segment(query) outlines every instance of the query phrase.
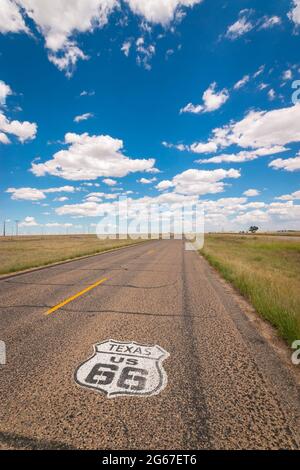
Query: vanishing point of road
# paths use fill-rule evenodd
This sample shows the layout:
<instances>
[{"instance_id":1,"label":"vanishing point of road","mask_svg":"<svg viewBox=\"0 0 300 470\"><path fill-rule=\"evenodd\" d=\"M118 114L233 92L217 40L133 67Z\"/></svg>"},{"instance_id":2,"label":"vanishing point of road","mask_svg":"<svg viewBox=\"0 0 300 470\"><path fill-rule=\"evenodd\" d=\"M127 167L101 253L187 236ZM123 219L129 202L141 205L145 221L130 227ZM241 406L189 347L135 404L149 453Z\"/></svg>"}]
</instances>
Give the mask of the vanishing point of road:
<instances>
[{"instance_id":1,"label":"vanishing point of road","mask_svg":"<svg viewBox=\"0 0 300 470\"><path fill-rule=\"evenodd\" d=\"M0 280L0 339L7 344L7 364L0 367L0 449L6 449L213 449L299 449L299 390L289 370L245 314L233 294L197 252L185 251L183 241L161 241L147 243ZM170 354L163 364L169 382L159 395L140 397L132 396L109 399L104 393L81 387L74 380L74 371L93 354L93 345L110 339L159 346Z\"/></svg>"}]
</instances>

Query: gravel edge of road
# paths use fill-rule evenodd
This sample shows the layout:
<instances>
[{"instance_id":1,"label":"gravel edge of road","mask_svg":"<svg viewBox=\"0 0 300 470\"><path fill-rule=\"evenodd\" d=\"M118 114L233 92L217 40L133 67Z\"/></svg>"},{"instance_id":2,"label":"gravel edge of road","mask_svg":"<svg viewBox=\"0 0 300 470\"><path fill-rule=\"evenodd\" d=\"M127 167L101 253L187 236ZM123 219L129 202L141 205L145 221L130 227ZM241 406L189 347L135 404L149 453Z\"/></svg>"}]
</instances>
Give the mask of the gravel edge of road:
<instances>
[{"instance_id":1,"label":"gravel edge of road","mask_svg":"<svg viewBox=\"0 0 300 470\"><path fill-rule=\"evenodd\" d=\"M229 294L238 306L240 310L250 323L269 346L279 357L282 363L285 367L292 375L299 387L300 385L300 369L292 365L291 358L293 351L285 340L280 337L276 328L259 314L251 303L238 291L233 284L226 280L218 270L214 266L210 264L206 257L198 251L198 255L206 262L207 266L217 281L225 287L227 294Z\"/></svg>"}]
</instances>

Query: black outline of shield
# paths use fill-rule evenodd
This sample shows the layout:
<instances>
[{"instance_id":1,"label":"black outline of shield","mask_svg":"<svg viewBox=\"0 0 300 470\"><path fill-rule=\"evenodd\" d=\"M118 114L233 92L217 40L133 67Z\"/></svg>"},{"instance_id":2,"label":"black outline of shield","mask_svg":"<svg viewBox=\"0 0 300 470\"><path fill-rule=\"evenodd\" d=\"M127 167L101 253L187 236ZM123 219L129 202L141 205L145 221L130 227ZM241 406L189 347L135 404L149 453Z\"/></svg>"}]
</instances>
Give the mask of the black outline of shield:
<instances>
[{"instance_id":1,"label":"black outline of shield","mask_svg":"<svg viewBox=\"0 0 300 470\"><path fill-rule=\"evenodd\" d=\"M134 341L118 341L111 339L94 344L93 346L94 350L92 355L85 361L76 368L74 375L74 379L76 384L82 388L88 388L96 392L103 393L109 398L114 398L118 396L125 397L125 396L146 397L153 396L159 394L167 385L167 375L164 369L162 364L165 359L169 358L170 354L158 345L151 345L142 343L138 343ZM162 354L158 359L154 360L159 376L159 384L154 391L144 393L128 392L116 392L110 393L103 389L81 383L77 378L77 374L80 368L86 364L98 354L96 347L109 342L119 344L140 346L152 348L157 348ZM165 384L163 387L164 380L165 378Z\"/></svg>"}]
</instances>

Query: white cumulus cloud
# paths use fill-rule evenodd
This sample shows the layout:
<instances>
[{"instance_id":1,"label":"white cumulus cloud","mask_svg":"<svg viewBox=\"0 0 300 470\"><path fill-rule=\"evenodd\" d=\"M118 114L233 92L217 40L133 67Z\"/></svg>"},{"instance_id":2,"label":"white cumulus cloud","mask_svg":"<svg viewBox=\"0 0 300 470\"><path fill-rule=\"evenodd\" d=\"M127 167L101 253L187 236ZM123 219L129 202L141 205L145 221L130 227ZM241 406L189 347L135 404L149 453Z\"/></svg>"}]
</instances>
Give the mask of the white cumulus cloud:
<instances>
[{"instance_id":1,"label":"white cumulus cloud","mask_svg":"<svg viewBox=\"0 0 300 470\"><path fill-rule=\"evenodd\" d=\"M19 225L21 227L35 227L39 225L36 221L34 217L27 216Z\"/></svg>"},{"instance_id":2,"label":"white cumulus cloud","mask_svg":"<svg viewBox=\"0 0 300 470\"><path fill-rule=\"evenodd\" d=\"M163 181L157 185L157 189L162 190L172 188L177 193L185 195L194 195L215 194L224 191L225 187L224 179L235 179L241 177L240 171L232 169L228 170L220 169L210 171L189 169L180 174L175 176L171 181L167 180Z\"/></svg>"},{"instance_id":3,"label":"white cumulus cloud","mask_svg":"<svg viewBox=\"0 0 300 470\"><path fill-rule=\"evenodd\" d=\"M200 142L192 144L190 147L190 150L194 153L203 154L207 153L216 152L218 148L217 144L215 142L211 141L204 143ZM184 150L188 150L188 148L184 147ZM181 150L180 148L177 149Z\"/></svg>"},{"instance_id":4,"label":"white cumulus cloud","mask_svg":"<svg viewBox=\"0 0 300 470\"><path fill-rule=\"evenodd\" d=\"M203 104L193 105L195 104L190 103L180 110L181 113L191 113L198 114L203 113L212 112L217 110L225 104L229 98L229 93L227 89L225 89L218 91L216 90L217 86L217 82L213 82L209 87L203 94Z\"/></svg>"},{"instance_id":5,"label":"white cumulus cloud","mask_svg":"<svg viewBox=\"0 0 300 470\"><path fill-rule=\"evenodd\" d=\"M131 9L134 13L143 17L147 21L151 23L158 23L163 25L167 25L175 18L175 14L183 7L191 7L202 2L204 0L126 0Z\"/></svg>"},{"instance_id":6,"label":"white cumulus cloud","mask_svg":"<svg viewBox=\"0 0 300 470\"><path fill-rule=\"evenodd\" d=\"M32 173L39 177L48 174L60 177L69 180L94 180L100 177L124 177L131 173L138 172L148 171L152 169L155 163L155 159L133 159L122 154L123 146L123 141L106 135L92 136L86 133L80 135L72 133L68 133L65 137L65 144L69 146L66 150L62 150L54 154L52 159L43 163L32 163Z\"/></svg>"},{"instance_id":7,"label":"white cumulus cloud","mask_svg":"<svg viewBox=\"0 0 300 470\"><path fill-rule=\"evenodd\" d=\"M300 23L300 0L293 0L293 8L290 12L289 14L289 18L297 25L299 25Z\"/></svg>"},{"instance_id":8,"label":"white cumulus cloud","mask_svg":"<svg viewBox=\"0 0 300 470\"><path fill-rule=\"evenodd\" d=\"M12 95L12 91L9 85L7 85L4 81L0 80L0 105L4 105L6 104L6 100L9 95Z\"/></svg>"},{"instance_id":9,"label":"white cumulus cloud","mask_svg":"<svg viewBox=\"0 0 300 470\"><path fill-rule=\"evenodd\" d=\"M245 86L250 80L250 76L248 75L245 76L234 85L234 89L236 90L241 88Z\"/></svg>"},{"instance_id":10,"label":"white cumulus cloud","mask_svg":"<svg viewBox=\"0 0 300 470\"><path fill-rule=\"evenodd\" d=\"M270 149L276 146L284 146L288 144L300 142L300 103L290 107L277 109L270 111L250 111L241 121L233 122L222 127L214 129L212 133L214 135L209 139L209 143L213 142L220 148L224 148L232 145L236 145L245 149ZM273 153L271 149L269 154Z\"/></svg>"},{"instance_id":11,"label":"white cumulus cloud","mask_svg":"<svg viewBox=\"0 0 300 470\"><path fill-rule=\"evenodd\" d=\"M78 34L91 33L95 30L103 27L107 24L112 13L117 9L122 12L124 8L125 1L133 13L141 17L142 22L160 24L166 27L175 19L182 15L182 9L201 3L202 0L80 0L0 0L0 33L18 33L22 32L30 34L34 32L29 27L31 21L44 38L49 60L68 76L72 75L78 60L85 60L89 58L79 47L76 39ZM126 55L129 51L127 45L123 50ZM153 54L153 49L147 49L147 54ZM142 57L141 61L147 61L146 57Z\"/></svg>"},{"instance_id":12,"label":"white cumulus cloud","mask_svg":"<svg viewBox=\"0 0 300 470\"><path fill-rule=\"evenodd\" d=\"M5 144L6 145L10 143L10 141L6 134L5 134L2 132L0 132L0 142L1 144Z\"/></svg>"},{"instance_id":13,"label":"white cumulus cloud","mask_svg":"<svg viewBox=\"0 0 300 470\"><path fill-rule=\"evenodd\" d=\"M274 160L270 162L269 167L279 170L281 169L286 171L289 172L300 171L300 153L295 157L294 158L282 159L281 158Z\"/></svg>"},{"instance_id":14,"label":"white cumulus cloud","mask_svg":"<svg viewBox=\"0 0 300 470\"><path fill-rule=\"evenodd\" d=\"M40 189L27 187L19 188L9 188L5 191L13 196L10 197L14 200L40 201L46 198L46 194L59 193L64 192L71 193L75 191L75 188L72 186L65 186L61 187L43 189Z\"/></svg>"},{"instance_id":15,"label":"white cumulus cloud","mask_svg":"<svg viewBox=\"0 0 300 470\"><path fill-rule=\"evenodd\" d=\"M19 141L23 143L36 137L37 129L37 124L26 121L22 122L17 120L11 120L5 115L3 111L0 111L0 143L5 144L9 144L10 142L8 135L13 135L17 137ZM7 97L13 94L11 87L7 84L4 81L0 80L0 106L5 106Z\"/></svg>"},{"instance_id":16,"label":"white cumulus cloud","mask_svg":"<svg viewBox=\"0 0 300 470\"><path fill-rule=\"evenodd\" d=\"M243 194L248 197L255 197L260 195L260 191L255 189L250 189L246 190Z\"/></svg>"},{"instance_id":17,"label":"white cumulus cloud","mask_svg":"<svg viewBox=\"0 0 300 470\"><path fill-rule=\"evenodd\" d=\"M196 161L196 163L204 164L207 163L213 163L217 164L222 163L239 163L256 160L257 158L267 156L273 155L287 151L288 151L288 148L281 146L275 146L268 148L260 148L256 150L250 151L241 151L237 153L229 154L221 154L217 156L206 159L201 159ZM193 151L193 148L190 149Z\"/></svg>"},{"instance_id":18,"label":"white cumulus cloud","mask_svg":"<svg viewBox=\"0 0 300 470\"><path fill-rule=\"evenodd\" d=\"M117 185L117 181L114 180L110 178L105 178L103 181L103 183L107 185L112 187Z\"/></svg>"},{"instance_id":19,"label":"white cumulus cloud","mask_svg":"<svg viewBox=\"0 0 300 470\"><path fill-rule=\"evenodd\" d=\"M19 141L23 143L36 137L37 129L37 124L26 121L22 122L15 120L10 121L1 111L0 113L0 129L2 136L2 140L0 136L0 142L5 143L10 143L9 138L3 136L7 134L16 136Z\"/></svg>"},{"instance_id":20,"label":"white cumulus cloud","mask_svg":"<svg viewBox=\"0 0 300 470\"><path fill-rule=\"evenodd\" d=\"M283 195L279 197L275 198L278 200L287 201L296 200L300 200L300 190L299 190L289 194Z\"/></svg>"},{"instance_id":21,"label":"white cumulus cloud","mask_svg":"<svg viewBox=\"0 0 300 470\"><path fill-rule=\"evenodd\" d=\"M121 50L127 58L129 55L132 44L132 42L128 40L124 42L121 48Z\"/></svg>"},{"instance_id":22,"label":"white cumulus cloud","mask_svg":"<svg viewBox=\"0 0 300 470\"><path fill-rule=\"evenodd\" d=\"M79 123L83 121L85 121L94 117L93 113L84 113L84 114L76 116L74 119L75 124L76 123Z\"/></svg>"},{"instance_id":23,"label":"white cumulus cloud","mask_svg":"<svg viewBox=\"0 0 300 470\"><path fill-rule=\"evenodd\" d=\"M155 177L151 178L141 178L141 179L136 182L138 182L142 184L149 185L157 181L157 178Z\"/></svg>"},{"instance_id":24,"label":"white cumulus cloud","mask_svg":"<svg viewBox=\"0 0 300 470\"><path fill-rule=\"evenodd\" d=\"M10 32L15 33L24 32L28 32L28 30L25 23L20 10L16 2L9 0L0 0L0 32L5 34Z\"/></svg>"},{"instance_id":25,"label":"white cumulus cloud","mask_svg":"<svg viewBox=\"0 0 300 470\"><path fill-rule=\"evenodd\" d=\"M9 188L5 192L12 194L11 198L14 200L22 200L37 201L45 199L46 197L43 191L35 188L18 188L20 189L13 188Z\"/></svg>"},{"instance_id":26,"label":"white cumulus cloud","mask_svg":"<svg viewBox=\"0 0 300 470\"><path fill-rule=\"evenodd\" d=\"M271 17L266 16L263 18L262 23L260 27L262 29L268 29L281 24L282 22L281 18L275 15L273 16L269 16Z\"/></svg>"},{"instance_id":27,"label":"white cumulus cloud","mask_svg":"<svg viewBox=\"0 0 300 470\"><path fill-rule=\"evenodd\" d=\"M239 18L236 22L229 26L226 33L226 37L232 40L234 40L240 37L249 32L255 27L249 18L249 13L252 13L248 10L244 10L239 13Z\"/></svg>"},{"instance_id":28,"label":"white cumulus cloud","mask_svg":"<svg viewBox=\"0 0 300 470\"><path fill-rule=\"evenodd\" d=\"M285 145L296 143L300 143L300 103L290 107L276 109L269 111L258 111L252 110L240 121L232 121L222 127L213 129L211 137L205 142L195 142L190 145L181 144L176 146L166 143L162 144L168 147L174 147L181 151L190 151L194 153L214 153L222 149L232 146L240 147L240 149L234 153L225 153L213 156L208 159L197 160L197 163L212 163L233 162L237 163L254 160L260 157L273 155L290 150ZM297 165L298 157L290 163Z\"/></svg>"},{"instance_id":29,"label":"white cumulus cloud","mask_svg":"<svg viewBox=\"0 0 300 470\"><path fill-rule=\"evenodd\" d=\"M0 32L4 33L13 32L29 32L25 22L28 18L33 21L37 29L43 36L45 40L45 45L49 52L49 58L59 69L64 70L67 74L71 73L78 59L85 59L86 55L80 49L73 37L79 33L91 32L98 28L102 27L107 23L109 15L119 4L119 0L42 0L0 0Z\"/></svg>"}]
</instances>

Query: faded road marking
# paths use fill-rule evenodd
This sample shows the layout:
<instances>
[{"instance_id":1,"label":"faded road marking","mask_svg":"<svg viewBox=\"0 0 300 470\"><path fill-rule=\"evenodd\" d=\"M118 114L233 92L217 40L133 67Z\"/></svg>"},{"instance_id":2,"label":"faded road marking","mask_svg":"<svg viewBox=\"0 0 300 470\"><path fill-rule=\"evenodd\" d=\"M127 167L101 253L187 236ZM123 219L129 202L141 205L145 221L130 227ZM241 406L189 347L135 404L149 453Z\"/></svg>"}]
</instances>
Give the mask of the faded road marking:
<instances>
[{"instance_id":1,"label":"faded road marking","mask_svg":"<svg viewBox=\"0 0 300 470\"><path fill-rule=\"evenodd\" d=\"M104 283L104 282L108 280L108 278L105 278L97 282L78 293L60 303L52 308L46 312L46 315L49 315L53 313L69 303L100 285Z\"/></svg>"},{"instance_id":2,"label":"faded road marking","mask_svg":"<svg viewBox=\"0 0 300 470\"><path fill-rule=\"evenodd\" d=\"M167 386L167 376L162 364L163 360L169 358L169 353L157 345L153 346L131 342L124 342L108 340L94 345L94 355L79 367L75 373L75 380L78 385L100 392L105 393L108 398L124 396L141 396L148 397L159 393Z\"/></svg>"}]
</instances>

